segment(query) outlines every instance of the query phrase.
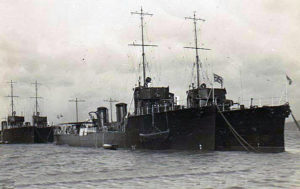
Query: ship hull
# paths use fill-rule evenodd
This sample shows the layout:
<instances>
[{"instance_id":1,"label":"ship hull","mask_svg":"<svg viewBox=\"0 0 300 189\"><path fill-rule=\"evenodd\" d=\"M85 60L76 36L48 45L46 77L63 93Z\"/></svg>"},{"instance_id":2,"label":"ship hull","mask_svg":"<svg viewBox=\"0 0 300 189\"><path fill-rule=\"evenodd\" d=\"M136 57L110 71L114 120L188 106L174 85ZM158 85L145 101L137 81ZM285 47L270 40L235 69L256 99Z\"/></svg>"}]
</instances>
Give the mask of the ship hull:
<instances>
[{"instance_id":1,"label":"ship hull","mask_svg":"<svg viewBox=\"0 0 300 189\"><path fill-rule=\"evenodd\" d=\"M87 133L89 134L82 136L77 135L79 134L55 134L54 136L54 140L56 145L67 145L77 147L103 147L104 144L109 144L116 145L121 148L128 148L129 146L126 142L126 134L123 132L111 132L107 131L109 132Z\"/></svg>"},{"instance_id":2,"label":"ship hull","mask_svg":"<svg viewBox=\"0 0 300 189\"><path fill-rule=\"evenodd\" d=\"M141 148L154 149L167 149L190 150L195 150L199 149L204 150L214 150L215 144L215 125L216 109L213 107L204 107L198 108L183 109L165 112L155 113L153 117L151 114L140 116L128 117L128 130L132 129L139 133L134 134L138 136L139 142L137 141L137 146ZM158 133L156 137L155 133ZM143 134L142 136L139 134Z\"/></svg>"},{"instance_id":3,"label":"ship hull","mask_svg":"<svg viewBox=\"0 0 300 189\"><path fill-rule=\"evenodd\" d=\"M24 143L48 143L53 142L53 128L51 127L40 127L26 126L28 127L23 127L4 129L2 132L2 139L3 143L13 144Z\"/></svg>"},{"instance_id":4,"label":"ship hull","mask_svg":"<svg viewBox=\"0 0 300 189\"><path fill-rule=\"evenodd\" d=\"M225 150L229 151L240 150L247 150L246 148L253 151L252 146L256 151L265 152L282 152L285 150L284 135L285 118L289 116L290 110L289 105L283 105L279 106L269 106L239 110L224 111L222 112L224 116L230 124L235 130L249 145L244 143L245 148L237 139L237 138L230 129L228 124L222 116L220 112L217 114L216 121L216 136L215 138L216 150Z\"/></svg>"},{"instance_id":5,"label":"ship hull","mask_svg":"<svg viewBox=\"0 0 300 189\"><path fill-rule=\"evenodd\" d=\"M70 146L93 147L101 147L105 144L116 145L121 148L150 149L200 150L239 151L249 150L253 147L256 151L265 152L282 152L285 150L284 141L284 129L285 119L289 114L290 110L288 105L281 106L264 107L239 110L234 110L218 112L215 107L211 107L195 108L156 113L152 116L151 114L136 116L130 116L127 121L126 132L109 131L107 132L91 133L84 136L80 136L75 134L59 134L55 135L55 140L56 144L61 145L66 144ZM221 112L235 131L252 147L243 144L248 148L244 148L233 134L225 120L221 115Z\"/></svg>"},{"instance_id":6,"label":"ship hull","mask_svg":"<svg viewBox=\"0 0 300 189\"><path fill-rule=\"evenodd\" d=\"M214 107L202 107L204 108L187 109L183 109L159 113L135 116L130 116L127 121L126 128L126 132L107 132L91 133L84 136L80 136L76 134L58 134L54 136L56 144L61 145L66 144L70 146L93 147L101 147L105 144L111 144L116 145L121 148L152 149L162 150L160 149L196 150L200 148L203 150L214 150L215 146L215 119L216 111ZM163 134L158 136L144 137L140 134L151 134L155 129L159 129ZM170 132L164 133L167 129Z\"/></svg>"}]
</instances>

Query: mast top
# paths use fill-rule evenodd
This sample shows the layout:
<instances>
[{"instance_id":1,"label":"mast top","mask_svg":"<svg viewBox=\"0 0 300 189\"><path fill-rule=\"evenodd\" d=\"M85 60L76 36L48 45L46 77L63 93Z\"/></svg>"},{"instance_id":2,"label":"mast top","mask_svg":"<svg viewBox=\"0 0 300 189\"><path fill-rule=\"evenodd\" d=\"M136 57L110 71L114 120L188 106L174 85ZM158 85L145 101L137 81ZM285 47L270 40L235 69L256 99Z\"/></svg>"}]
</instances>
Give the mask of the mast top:
<instances>
[{"instance_id":1,"label":"mast top","mask_svg":"<svg viewBox=\"0 0 300 189\"><path fill-rule=\"evenodd\" d=\"M200 18L196 18L196 11L194 11L193 17L185 17L185 19L189 19L194 20L194 22L198 21L202 21L205 22L206 20Z\"/></svg>"},{"instance_id":2,"label":"mast top","mask_svg":"<svg viewBox=\"0 0 300 189\"><path fill-rule=\"evenodd\" d=\"M10 84L11 90L11 94L5 97L10 97L11 99L11 116L15 116L16 114L16 112L14 110L14 98L20 97L18 96L14 96L13 88L13 84L17 82L13 82L12 80L9 82L8 83Z\"/></svg>"},{"instance_id":3,"label":"mast top","mask_svg":"<svg viewBox=\"0 0 300 189\"><path fill-rule=\"evenodd\" d=\"M40 99L43 97L39 97L38 94L38 85L41 85L41 83L39 83L36 81L34 83L30 83L35 85L35 96L34 97L30 97L30 98L34 98L35 100L35 116L39 116L38 107L38 99Z\"/></svg>"},{"instance_id":4,"label":"mast top","mask_svg":"<svg viewBox=\"0 0 300 189\"><path fill-rule=\"evenodd\" d=\"M143 73L143 83L144 87L147 87L146 75L146 71L145 56L145 52L144 48L147 47L157 47L157 45L148 45L144 43L144 25L143 20L144 22L144 16L152 16L154 15L149 13L143 12L142 6L140 12L134 11L136 12L131 12L131 14L133 14L140 15L141 23L141 32L142 44L137 44L133 43L128 45L131 46L141 46L142 48L142 57Z\"/></svg>"},{"instance_id":5,"label":"mast top","mask_svg":"<svg viewBox=\"0 0 300 189\"><path fill-rule=\"evenodd\" d=\"M195 49L196 54L196 58L197 74L197 86L199 89L200 85L200 68L202 68L202 66L201 61L199 64L199 54L198 50L210 50L212 49L203 48L199 48L198 46L197 29L197 21L202 21L204 22L205 20L200 18L196 18L196 12L194 12L193 17L185 17L185 19L193 20L194 26L194 34L195 46L193 47L185 47L183 48Z\"/></svg>"}]
</instances>

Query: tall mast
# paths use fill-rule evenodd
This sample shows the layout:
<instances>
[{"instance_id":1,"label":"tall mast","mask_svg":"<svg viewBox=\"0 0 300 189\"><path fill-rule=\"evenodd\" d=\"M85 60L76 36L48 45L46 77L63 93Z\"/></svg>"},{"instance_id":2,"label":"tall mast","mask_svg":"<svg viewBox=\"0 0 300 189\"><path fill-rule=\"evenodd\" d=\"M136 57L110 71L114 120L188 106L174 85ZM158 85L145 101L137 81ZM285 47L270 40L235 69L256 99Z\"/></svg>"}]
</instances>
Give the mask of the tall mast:
<instances>
[{"instance_id":1,"label":"tall mast","mask_svg":"<svg viewBox=\"0 0 300 189\"><path fill-rule=\"evenodd\" d=\"M197 30L197 21L202 21L204 22L205 20L200 18L196 18L196 14L195 11L193 17L185 17L185 19L188 19L193 20L194 26L194 34L195 46L193 47L183 47L186 48L195 49L196 55L196 59L197 75L197 86L199 89L200 85L200 66L202 69L202 65L199 64L199 56L198 49L203 50L209 50L211 49L203 48L198 48Z\"/></svg>"},{"instance_id":2,"label":"tall mast","mask_svg":"<svg viewBox=\"0 0 300 189\"><path fill-rule=\"evenodd\" d=\"M78 124L79 119L78 121L78 102L85 102L85 100L80 100L77 98L73 99L75 100L69 100L69 102L75 102L76 116L76 121Z\"/></svg>"},{"instance_id":3,"label":"tall mast","mask_svg":"<svg viewBox=\"0 0 300 189\"><path fill-rule=\"evenodd\" d=\"M35 96L30 98L34 98L35 100L35 115L38 116L38 99L40 98L41 100L42 97L38 97L38 85L40 85L40 82L39 84L36 80L35 83L30 83L35 85Z\"/></svg>"},{"instance_id":4,"label":"tall mast","mask_svg":"<svg viewBox=\"0 0 300 189\"><path fill-rule=\"evenodd\" d=\"M11 81L7 83L10 83L11 89L11 94L5 97L10 97L11 99L11 116L14 116L14 98L15 98L19 96L14 96L13 89L13 84L16 83L11 80Z\"/></svg>"},{"instance_id":5,"label":"tall mast","mask_svg":"<svg viewBox=\"0 0 300 189\"><path fill-rule=\"evenodd\" d=\"M146 85L146 72L145 55L145 51L144 47L149 46L155 47L158 45L150 45L144 44L144 26L143 22L144 20L144 16L153 16L153 14L143 12L142 6L140 12L131 12L131 14L135 14L140 15L141 23L141 30L142 44L138 44L132 43L134 44L128 44L131 46L141 46L142 48L142 57L143 73L143 83L145 87Z\"/></svg>"}]
</instances>

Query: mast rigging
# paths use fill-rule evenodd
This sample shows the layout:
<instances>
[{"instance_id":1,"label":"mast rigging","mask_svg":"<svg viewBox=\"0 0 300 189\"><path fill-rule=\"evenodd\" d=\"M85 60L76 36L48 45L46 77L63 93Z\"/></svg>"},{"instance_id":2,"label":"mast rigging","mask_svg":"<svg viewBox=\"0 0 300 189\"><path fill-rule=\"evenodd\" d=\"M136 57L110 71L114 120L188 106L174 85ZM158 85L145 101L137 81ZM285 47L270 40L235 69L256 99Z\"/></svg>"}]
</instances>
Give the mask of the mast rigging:
<instances>
[{"instance_id":1,"label":"mast rigging","mask_svg":"<svg viewBox=\"0 0 300 189\"><path fill-rule=\"evenodd\" d=\"M196 59L197 75L197 88L201 87L200 86L200 75L199 71L201 66L199 64L199 54L198 50L210 50L212 49L203 48L199 48L198 46L197 29L197 21L202 21L204 22L205 20L200 18L196 18L196 14L195 11L193 17L185 17L185 19L188 19L193 20L194 26L194 33L195 47L185 47L183 48L195 49L196 55Z\"/></svg>"},{"instance_id":2,"label":"mast rigging","mask_svg":"<svg viewBox=\"0 0 300 189\"><path fill-rule=\"evenodd\" d=\"M33 97L29 97L31 98L35 98L35 115L38 116L39 116L38 113L38 99L41 99L43 97L38 97L38 85L42 84L40 82L39 84L36 80L35 83L30 83L35 85L35 96Z\"/></svg>"},{"instance_id":3,"label":"mast rigging","mask_svg":"<svg viewBox=\"0 0 300 189\"><path fill-rule=\"evenodd\" d=\"M15 115L14 108L14 98L20 97L18 96L14 96L13 89L13 84L16 83L11 80L11 81L7 83L10 83L11 89L11 95L6 96L6 97L10 97L11 99L11 116L14 116Z\"/></svg>"},{"instance_id":4,"label":"mast rigging","mask_svg":"<svg viewBox=\"0 0 300 189\"><path fill-rule=\"evenodd\" d=\"M154 15L149 13L143 12L142 6L140 12L131 12L131 14L133 14L140 15L141 23L141 32L142 44L135 44L134 41L131 45L130 43L129 46L141 46L142 48L142 57L143 73L143 84L145 88L146 86L146 70L145 66L146 68L145 59L145 49L143 48L148 47L157 47L157 45L148 45L144 43L144 16L152 16Z\"/></svg>"}]
</instances>

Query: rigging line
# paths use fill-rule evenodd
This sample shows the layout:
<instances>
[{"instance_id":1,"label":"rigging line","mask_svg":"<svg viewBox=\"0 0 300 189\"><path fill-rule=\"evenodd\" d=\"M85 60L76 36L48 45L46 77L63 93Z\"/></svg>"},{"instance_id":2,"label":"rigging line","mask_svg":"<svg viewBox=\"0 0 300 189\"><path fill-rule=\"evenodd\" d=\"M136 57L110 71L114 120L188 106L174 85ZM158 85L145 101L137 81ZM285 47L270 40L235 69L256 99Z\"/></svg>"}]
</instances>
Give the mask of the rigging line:
<instances>
[{"instance_id":1,"label":"rigging line","mask_svg":"<svg viewBox=\"0 0 300 189\"><path fill-rule=\"evenodd\" d=\"M206 65L206 76L208 83L210 83L212 86L212 81L211 83L210 79L208 75L208 71L209 65L206 61L205 67ZM207 62L207 58L206 56L206 60Z\"/></svg>"},{"instance_id":2,"label":"rigging line","mask_svg":"<svg viewBox=\"0 0 300 189\"><path fill-rule=\"evenodd\" d=\"M206 106L208 105L208 102L210 98L212 90L210 90L206 103L205 107Z\"/></svg>"},{"instance_id":3,"label":"rigging line","mask_svg":"<svg viewBox=\"0 0 300 189\"><path fill-rule=\"evenodd\" d=\"M135 88L134 88L132 97L130 102L129 109L128 114L127 112L126 118L127 118L130 112L131 106L134 98Z\"/></svg>"},{"instance_id":4,"label":"rigging line","mask_svg":"<svg viewBox=\"0 0 300 189\"><path fill-rule=\"evenodd\" d=\"M230 129L231 131L240 144L244 147L243 148L247 149L245 150L249 152L250 151L242 142L237 135L233 132L231 128Z\"/></svg>"},{"instance_id":5,"label":"rigging line","mask_svg":"<svg viewBox=\"0 0 300 189\"><path fill-rule=\"evenodd\" d=\"M291 110L291 114L294 121L296 125L300 132L300 127L295 117L292 112Z\"/></svg>"},{"instance_id":6,"label":"rigging line","mask_svg":"<svg viewBox=\"0 0 300 189\"><path fill-rule=\"evenodd\" d=\"M204 71L204 66L201 66L201 73L203 81L205 81L206 80L205 76L207 72ZM199 59L200 65L202 65L202 61L200 60Z\"/></svg>"},{"instance_id":7,"label":"rigging line","mask_svg":"<svg viewBox=\"0 0 300 189\"><path fill-rule=\"evenodd\" d=\"M183 51L184 55L182 57L184 64L185 62L184 67L184 74L186 75L190 75L189 72L191 69L190 70L190 65L185 63L190 61L187 61L186 55L187 55L186 51L185 50ZM189 81L189 77L185 77L187 82L185 83L191 83Z\"/></svg>"},{"instance_id":8,"label":"rigging line","mask_svg":"<svg viewBox=\"0 0 300 189\"><path fill-rule=\"evenodd\" d=\"M218 110L218 111L221 115L222 117L229 127L230 128L232 129L232 132L236 134L241 140L242 141L249 147L254 151L256 152L260 152L257 150L244 139L240 136L230 123L221 111L218 106L216 106Z\"/></svg>"},{"instance_id":9,"label":"rigging line","mask_svg":"<svg viewBox=\"0 0 300 189\"><path fill-rule=\"evenodd\" d=\"M193 83L194 77L194 73L195 63L193 63L192 68L191 81L190 83Z\"/></svg>"}]
</instances>

